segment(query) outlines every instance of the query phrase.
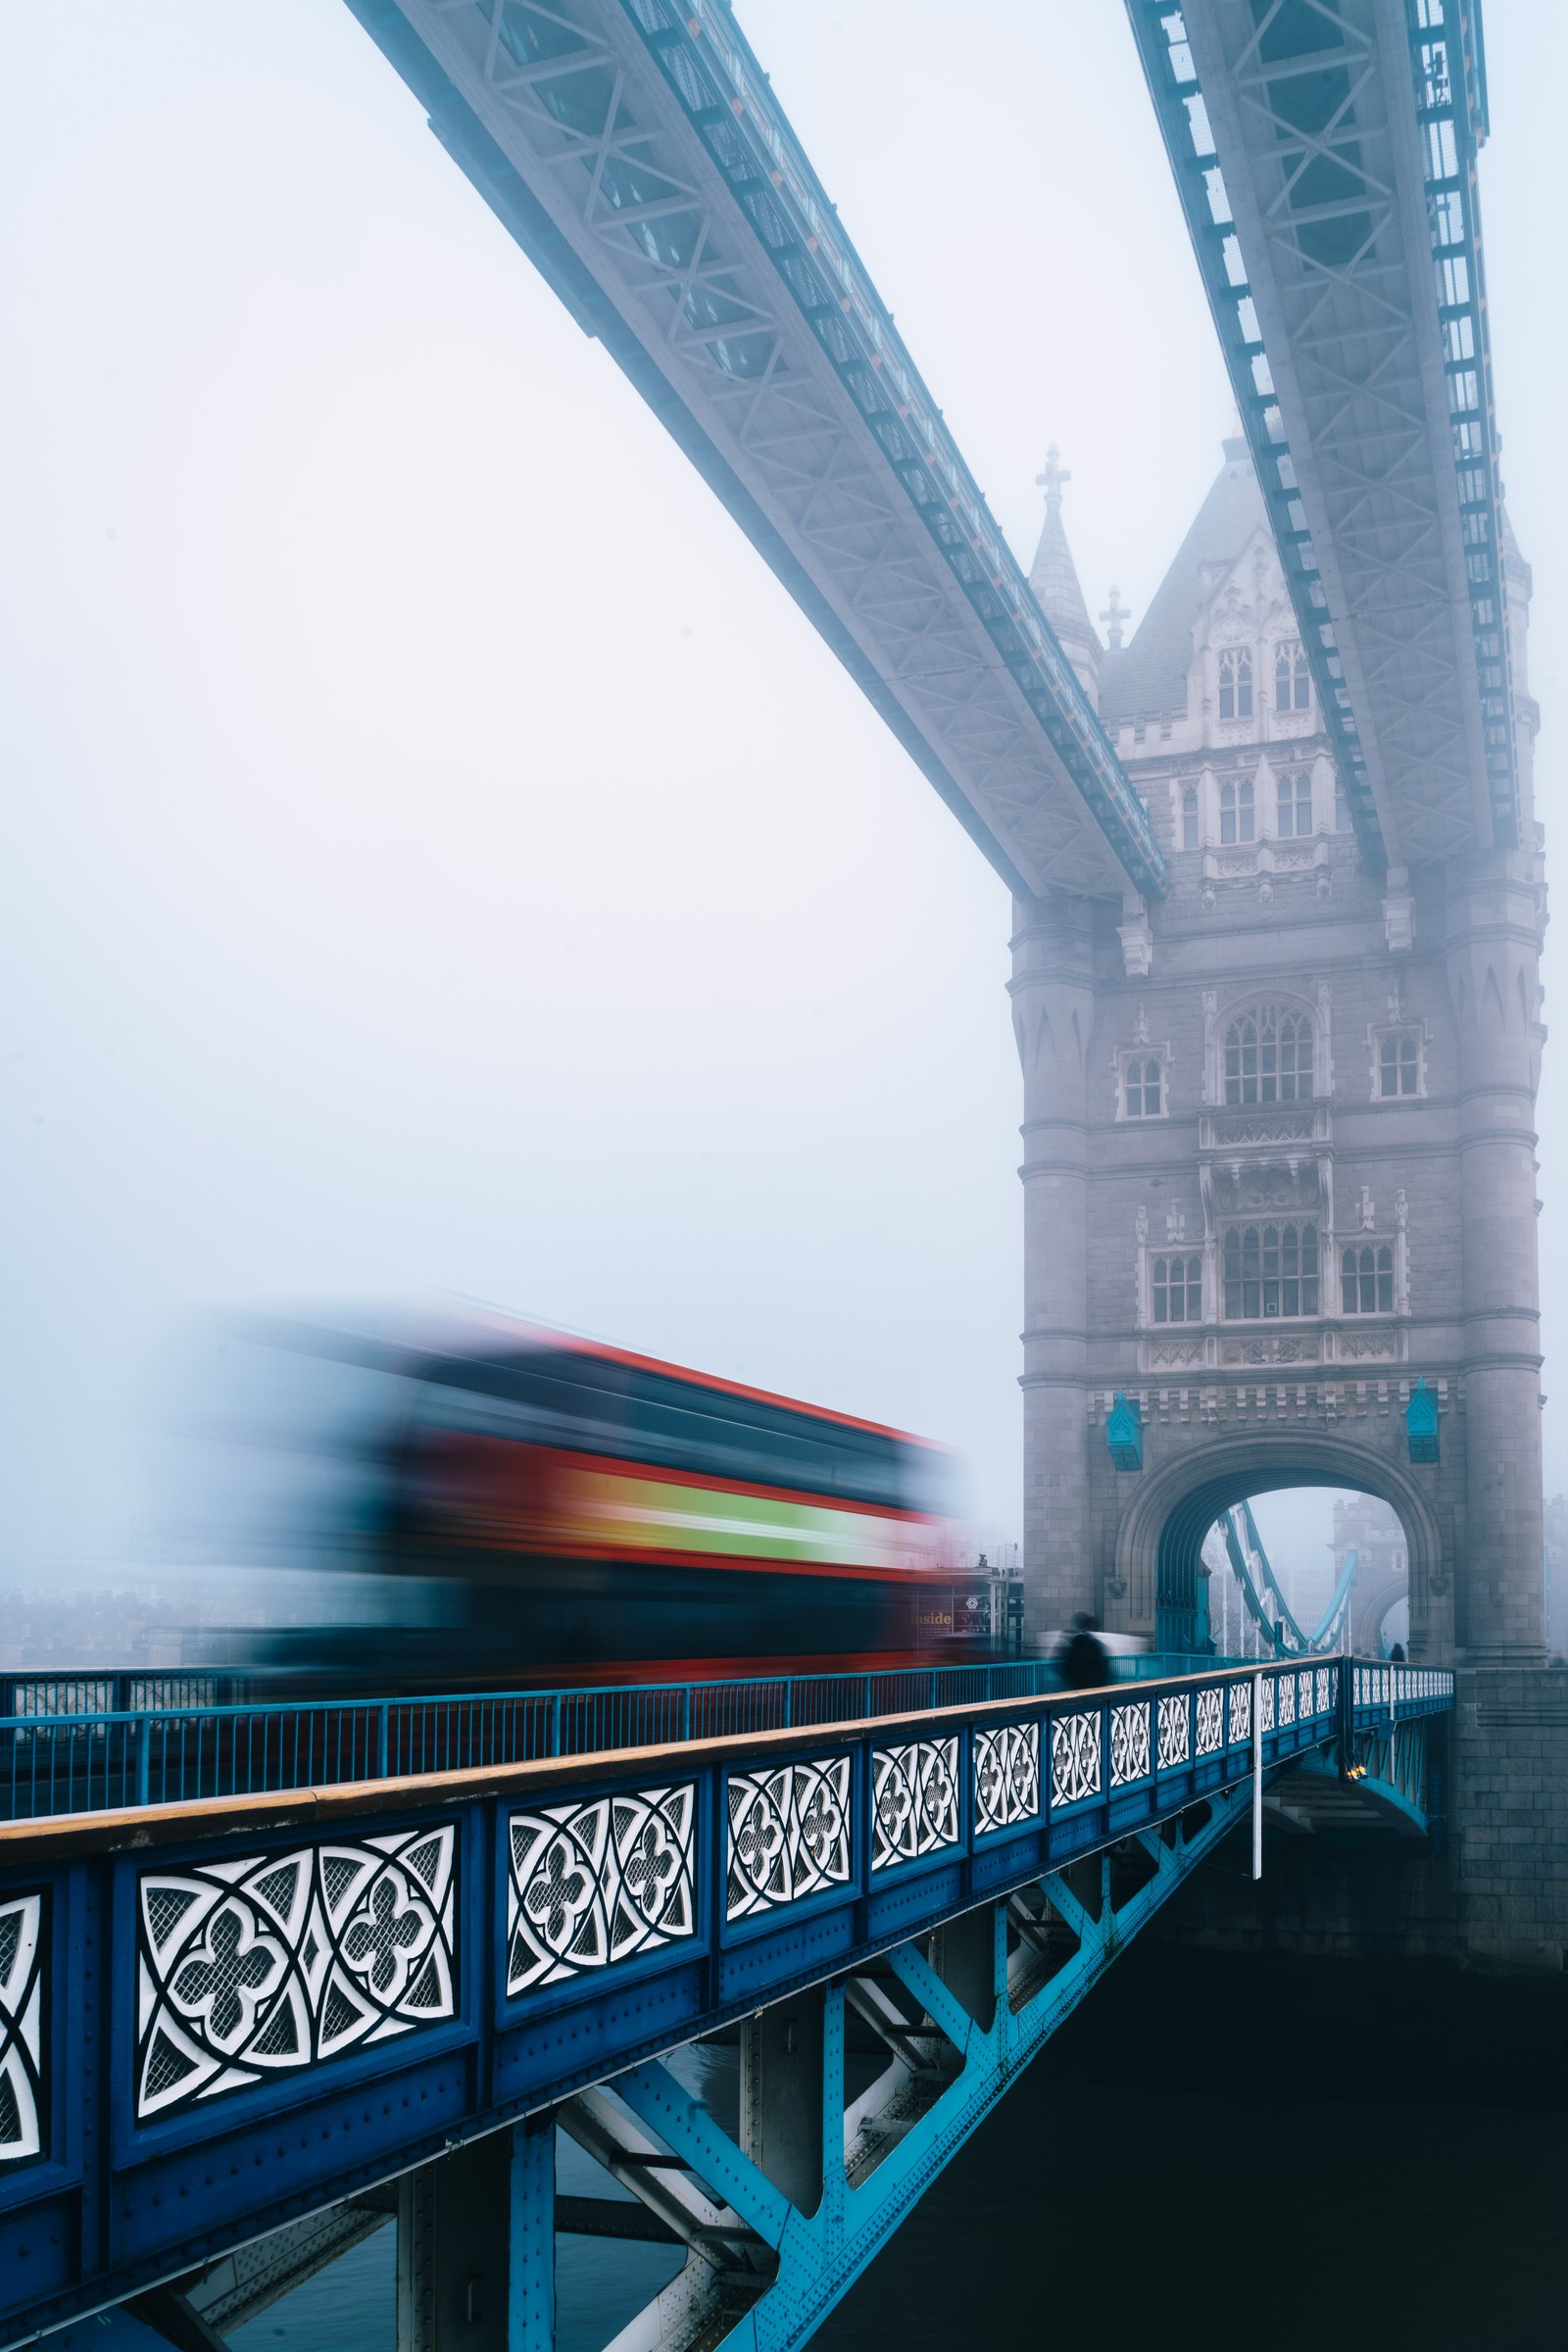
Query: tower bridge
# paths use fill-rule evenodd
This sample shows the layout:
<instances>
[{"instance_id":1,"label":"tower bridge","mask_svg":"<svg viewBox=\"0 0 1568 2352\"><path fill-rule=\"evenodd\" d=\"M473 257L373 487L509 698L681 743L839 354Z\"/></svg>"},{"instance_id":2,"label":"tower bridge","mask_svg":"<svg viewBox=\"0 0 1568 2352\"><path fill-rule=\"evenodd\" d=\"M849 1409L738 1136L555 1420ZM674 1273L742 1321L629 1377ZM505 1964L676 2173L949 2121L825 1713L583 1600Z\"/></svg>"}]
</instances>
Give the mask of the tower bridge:
<instances>
[{"instance_id":1,"label":"tower bridge","mask_svg":"<svg viewBox=\"0 0 1568 2352\"><path fill-rule=\"evenodd\" d=\"M1185 14L1139 0L1128 11L1241 411L1214 486L1137 629L1113 601L1105 646L1089 617L1064 532L1060 459L1048 461L1042 543L1025 576L731 11L709 0L574 0L545 11L516 0L350 0L460 167L686 451L1015 893L1013 1019L1024 1069L1026 1580L1037 1629L1087 1606L1128 1632L1190 1632L1194 1571L1148 1510L1119 1488L1102 1436L1116 1392L1137 1397L1165 1515L1264 1430L1274 1475L1367 1485L1408 1518L1416 1653L1536 1663L1543 1657L1534 1139L1544 903L1525 638L1531 579L1501 504L1475 163L1488 123L1478 11L1392 0L1209 0ZM1400 1419L1418 1386L1439 1411L1438 1461L1414 1475Z\"/></svg>"},{"instance_id":2,"label":"tower bridge","mask_svg":"<svg viewBox=\"0 0 1568 2352\"><path fill-rule=\"evenodd\" d=\"M695 1740L667 1724L636 1750L450 1754L438 1772L400 1770L388 1716L336 1724L355 1768L244 1778L249 1737L193 1736L229 1773L199 1795L154 1777L182 1716L170 1700L76 1719L58 1794L0 1828L0 2199L6 2340L204 2343L397 2206L405 2341L548 2345L557 2226L684 2246L686 2268L624 2344L801 2343L1071 2003L1220 1838L1266 1814L1299 1840L1296 1910L1268 1932L1557 1969L1568 1946L1568 1706L1544 1665L1535 1156L1544 882L1526 662L1530 574L1503 512L1488 344L1475 155L1488 127L1479 10L1471 0L1128 0L1128 12L1241 412L1208 496L1136 627L1113 590L1097 631L1069 552L1060 453L1047 459L1042 538L1024 572L727 6L699 0L349 0L455 162L680 444L1013 894L1011 1011L1023 1074L1025 1583L1035 1636L1081 1607L1156 1645L1147 1685L1063 1696L1034 1665L961 1690L883 1692ZM1203 1536L1233 1502L1313 1483L1380 1496L1404 1531L1412 1661L1204 1662ZM739 2126L723 2129L678 2047L726 2034L740 2055ZM553 2118L635 2199L553 2201ZM1244 1880L1182 1906L1198 1934L1246 1937L1255 1891ZM35 1719L0 1724L17 1789L45 1752ZM846 2093L846 2035L880 2058L864 2096Z\"/></svg>"}]
</instances>

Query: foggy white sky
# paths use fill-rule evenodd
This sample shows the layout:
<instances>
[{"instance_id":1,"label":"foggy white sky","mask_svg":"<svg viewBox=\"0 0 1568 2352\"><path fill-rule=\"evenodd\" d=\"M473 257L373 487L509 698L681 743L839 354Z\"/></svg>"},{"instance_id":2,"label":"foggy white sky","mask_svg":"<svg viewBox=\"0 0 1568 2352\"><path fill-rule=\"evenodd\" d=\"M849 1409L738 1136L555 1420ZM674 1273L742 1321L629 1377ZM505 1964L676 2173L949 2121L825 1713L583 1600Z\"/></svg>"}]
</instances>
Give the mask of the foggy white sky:
<instances>
[{"instance_id":1,"label":"foggy white sky","mask_svg":"<svg viewBox=\"0 0 1568 2352\"><path fill-rule=\"evenodd\" d=\"M7 1238L0 1266L0 1570L113 1558L125 1534L124 1422L170 1316L198 1301L464 1293L950 1439L973 1459L979 1512L1017 1525L1020 1101L1004 990L1008 905L1002 887L599 348L581 336L429 135L415 103L334 0L87 0L10 16L8 135L0 157L1 757L7 787L0 931L0 1099ZM1032 554L1047 443L1073 468L1066 516L1093 612L1113 578L1139 614L1216 468L1232 407L1121 9L1113 0L999 0L962 20L922 0L751 1L741 18L1022 560ZM1494 138L1482 163L1494 351L1511 512L1536 574L1533 685L1544 706L1542 810L1552 825L1562 693L1560 311L1541 230L1568 19L1530 0L1494 0L1487 13ZM1568 1277L1559 1232L1561 1088L1551 1057L1542 1107L1548 1348ZM1548 1489L1568 1483L1568 1391L1547 1412Z\"/></svg>"}]
</instances>

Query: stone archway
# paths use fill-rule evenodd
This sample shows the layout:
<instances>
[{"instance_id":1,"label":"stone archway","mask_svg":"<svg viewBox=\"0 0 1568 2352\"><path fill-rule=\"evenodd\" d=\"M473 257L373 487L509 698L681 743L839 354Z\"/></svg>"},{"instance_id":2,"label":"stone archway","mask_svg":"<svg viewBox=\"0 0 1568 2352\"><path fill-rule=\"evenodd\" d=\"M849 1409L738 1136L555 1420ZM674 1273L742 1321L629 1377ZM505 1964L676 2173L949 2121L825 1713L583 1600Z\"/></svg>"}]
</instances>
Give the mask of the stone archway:
<instances>
[{"instance_id":1,"label":"stone archway","mask_svg":"<svg viewBox=\"0 0 1568 2352\"><path fill-rule=\"evenodd\" d=\"M1318 1486L1367 1492L1392 1506L1404 1528L1411 1596L1443 1585L1444 1556L1439 1521L1431 1502L1404 1467L1385 1453L1347 1435L1259 1428L1226 1435L1177 1454L1142 1479L1121 1519L1116 1540L1116 1574L1131 1589L1154 1593L1156 1646L1190 1647L1205 1637L1206 1613L1201 1596L1200 1548L1208 1528L1233 1503L1280 1489Z\"/></svg>"}]
</instances>

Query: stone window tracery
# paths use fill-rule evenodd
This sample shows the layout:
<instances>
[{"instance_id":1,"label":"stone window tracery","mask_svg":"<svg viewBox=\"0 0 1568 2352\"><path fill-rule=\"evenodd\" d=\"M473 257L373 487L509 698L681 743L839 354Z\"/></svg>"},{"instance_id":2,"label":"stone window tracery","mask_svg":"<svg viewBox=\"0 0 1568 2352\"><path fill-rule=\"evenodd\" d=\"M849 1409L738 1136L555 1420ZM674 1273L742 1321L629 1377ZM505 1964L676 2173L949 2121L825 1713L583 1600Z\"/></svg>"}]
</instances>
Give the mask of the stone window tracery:
<instances>
[{"instance_id":1,"label":"stone window tracery","mask_svg":"<svg viewBox=\"0 0 1568 2352\"><path fill-rule=\"evenodd\" d=\"M1254 836L1254 800L1253 787L1250 781L1225 783L1220 789L1220 836L1222 845L1252 842Z\"/></svg>"},{"instance_id":2,"label":"stone window tracery","mask_svg":"<svg viewBox=\"0 0 1568 2352\"><path fill-rule=\"evenodd\" d=\"M1277 712L1308 710L1310 698L1309 670L1304 650L1298 641L1284 641L1277 647L1275 657L1275 709Z\"/></svg>"},{"instance_id":3,"label":"stone window tracery","mask_svg":"<svg viewBox=\"0 0 1568 2352\"><path fill-rule=\"evenodd\" d=\"M1313 830L1313 796L1310 770L1278 776L1276 783L1278 836L1283 839L1309 836Z\"/></svg>"},{"instance_id":4,"label":"stone window tracery","mask_svg":"<svg viewBox=\"0 0 1568 2352\"><path fill-rule=\"evenodd\" d=\"M1309 1100L1312 1094L1313 1043L1310 1017L1272 1005L1260 1005L1242 1014L1229 1023L1224 1042L1224 1098L1227 1105L1270 1104Z\"/></svg>"},{"instance_id":5,"label":"stone window tracery","mask_svg":"<svg viewBox=\"0 0 1568 2352\"><path fill-rule=\"evenodd\" d=\"M1224 1312L1227 1320L1314 1317L1320 1311L1319 1240L1315 1221L1237 1225L1226 1232L1223 1243Z\"/></svg>"},{"instance_id":6,"label":"stone window tracery","mask_svg":"<svg viewBox=\"0 0 1568 2352\"><path fill-rule=\"evenodd\" d=\"M1219 715L1222 720L1250 717L1252 713L1252 663L1250 651L1245 649L1236 649L1220 654L1218 668L1218 690Z\"/></svg>"},{"instance_id":7,"label":"stone window tracery","mask_svg":"<svg viewBox=\"0 0 1568 2352\"><path fill-rule=\"evenodd\" d=\"M1172 1323L1197 1323L1202 1319L1201 1295L1201 1260L1199 1255L1159 1254L1152 1261L1152 1320L1157 1325Z\"/></svg>"},{"instance_id":8,"label":"stone window tracery","mask_svg":"<svg viewBox=\"0 0 1568 2352\"><path fill-rule=\"evenodd\" d=\"M1345 1248L1342 1256L1342 1311L1347 1314L1393 1313L1395 1306L1395 1253L1391 1244L1366 1244Z\"/></svg>"}]
</instances>

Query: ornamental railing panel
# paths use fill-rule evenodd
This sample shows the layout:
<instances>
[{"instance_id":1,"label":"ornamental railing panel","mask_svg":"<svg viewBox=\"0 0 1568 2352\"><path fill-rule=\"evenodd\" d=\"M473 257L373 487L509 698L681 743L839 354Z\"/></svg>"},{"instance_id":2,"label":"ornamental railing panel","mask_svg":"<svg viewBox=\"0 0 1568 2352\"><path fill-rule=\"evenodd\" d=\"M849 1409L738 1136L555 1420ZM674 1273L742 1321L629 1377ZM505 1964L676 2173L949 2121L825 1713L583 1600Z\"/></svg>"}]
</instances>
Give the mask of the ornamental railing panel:
<instances>
[{"instance_id":1,"label":"ornamental railing panel","mask_svg":"<svg viewBox=\"0 0 1568 2352\"><path fill-rule=\"evenodd\" d=\"M558 1983L697 1935L696 1865L697 1784L689 1781L509 1815L508 1824L508 1928L506 1992L512 1998L535 1984Z\"/></svg>"},{"instance_id":2,"label":"ornamental railing panel","mask_svg":"<svg viewBox=\"0 0 1568 2352\"><path fill-rule=\"evenodd\" d=\"M1098 1795L1101 1789L1101 1717L1098 1710L1054 1715L1051 1726L1052 1809L1073 1805Z\"/></svg>"},{"instance_id":3,"label":"ornamental railing panel","mask_svg":"<svg viewBox=\"0 0 1568 2352\"><path fill-rule=\"evenodd\" d=\"M940 1740L920 1740L872 1749L872 1869L879 1872L957 1846L959 1839L959 1741L956 1733Z\"/></svg>"},{"instance_id":4,"label":"ornamental railing panel","mask_svg":"<svg viewBox=\"0 0 1568 2352\"><path fill-rule=\"evenodd\" d=\"M459 1924L455 1824L355 1840L336 1840L138 1875L136 1912L138 2001L134 2098L136 2121L145 2122L321 2064L356 2048L407 2035L454 2015Z\"/></svg>"},{"instance_id":5,"label":"ornamental railing panel","mask_svg":"<svg viewBox=\"0 0 1568 2352\"><path fill-rule=\"evenodd\" d=\"M1111 1784L1113 1788L1148 1779L1151 1771L1151 1701L1141 1700L1111 1707L1110 1729Z\"/></svg>"},{"instance_id":6,"label":"ornamental railing panel","mask_svg":"<svg viewBox=\"0 0 1568 2352\"><path fill-rule=\"evenodd\" d=\"M791 1905L849 1882L852 1871L850 1805L851 1761L846 1755L789 1763L770 1771L730 1773L727 1785L726 1917L733 1922Z\"/></svg>"},{"instance_id":7,"label":"ornamental railing panel","mask_svg":"<svg viewBox=\"0 0 1568 2352\"><path fill-rule=\"evenodd\" d=\"M1038 1818L1041 1798L1040 1727L1037 1721L977 1728L972 1735L975 1832L980 1836Z\"/></svg>"}]
</instances>

